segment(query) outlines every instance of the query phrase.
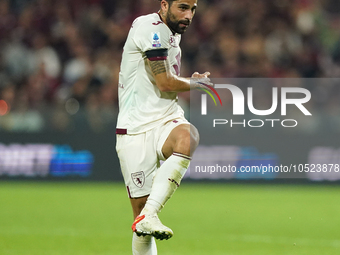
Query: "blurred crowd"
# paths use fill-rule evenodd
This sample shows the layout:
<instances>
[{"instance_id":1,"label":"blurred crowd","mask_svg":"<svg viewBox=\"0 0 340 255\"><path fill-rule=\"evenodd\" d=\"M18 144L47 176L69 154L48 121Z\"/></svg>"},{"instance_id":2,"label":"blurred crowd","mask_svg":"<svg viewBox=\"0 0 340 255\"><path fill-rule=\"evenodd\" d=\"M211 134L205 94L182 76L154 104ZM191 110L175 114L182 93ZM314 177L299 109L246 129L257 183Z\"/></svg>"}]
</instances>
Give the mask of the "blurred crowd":
<instances>
[{"instance_id":1,"label":"blurred crowd","mask_svg":"<svg viewBox=\"0 0 340 255\"><path fill-rule=\"evenodd\" d=\"M159 2L155 0L0 0L0 130L19 131L38 131L46 129L66 131L85 126L92 130L100 131L106 128L114 128L117 114L117 83L122 49L128 32L132 22L137 16L159 11ZM181 76L189 76L194 72L210 71L213 78L232 77L313 78L330 78L340 77L340 1L336 0L199 0L197 12L192 24L182 38L181 46L183 54ZM336 115L340 115L339 108L340 85L332 84L314 88L314 93L320 93L320 105ZM180 96L183 104L188 104L189 94L185 93Z\"/></svg>"}]
</instances>

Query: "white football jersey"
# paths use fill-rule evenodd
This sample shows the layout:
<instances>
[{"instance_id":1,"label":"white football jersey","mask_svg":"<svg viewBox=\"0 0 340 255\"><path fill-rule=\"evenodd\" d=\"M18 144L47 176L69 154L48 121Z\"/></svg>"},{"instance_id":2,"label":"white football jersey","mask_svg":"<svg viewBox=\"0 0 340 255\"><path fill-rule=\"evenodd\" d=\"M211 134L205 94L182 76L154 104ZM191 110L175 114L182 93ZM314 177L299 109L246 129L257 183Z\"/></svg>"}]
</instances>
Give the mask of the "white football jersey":
<instances>
[{"instance_id":1,"label":"white football jersey","mask_svg":"<svg viewBox=\"0 0 340 255\"><path fill-rule=\"evenodd\" d=\"M147 15L138 17L133 23L124 46L121 65L120 69L118 94L119 98L119 111L117 125L117 129L126 130L126 134L138 134L149 130L155 127L159 124L176 118L183 117L184 114L182 109L177 103L177 93L173 92L161 92L156 85L155 81L150 68L147 62L146 51L161 49L167 49L169 53L167 57L171 65L171 70L174 74L179 75L181 54L181 50L179 44L181 38L180 34L174 34L165 23L163 23L158 13L154 13Z\"/></svg>"}]
</instances>

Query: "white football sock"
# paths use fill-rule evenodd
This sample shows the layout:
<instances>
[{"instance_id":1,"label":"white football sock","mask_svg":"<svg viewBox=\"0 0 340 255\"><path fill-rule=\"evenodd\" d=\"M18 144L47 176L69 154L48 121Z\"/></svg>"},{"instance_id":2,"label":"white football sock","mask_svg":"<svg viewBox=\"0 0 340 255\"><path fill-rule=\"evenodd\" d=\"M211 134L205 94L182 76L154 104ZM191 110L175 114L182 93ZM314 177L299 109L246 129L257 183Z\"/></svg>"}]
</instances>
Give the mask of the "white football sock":
<instances>
[{"instance_id":1,"label":"white football sock","mask_svg":"<svg viewBox=\"0 0 340 255\"><path fill-rule=\"evenodd\" d=\"M188 156L178 153L174 152L161 166L157 171L153 180L152 188L149 196L145 206L140 214L151 214L158 213L164 206L167 201L172 195L175 191L179 185L185 173L189 166L191 158Z\"/></svg>"},{"instance_id":2,"label":"white football sock","mask_svg":"<svg viewBox=\"0 0 340 255\"><path fill-rule=\"evenodd\" d=\"M157 250L156 243L154 237L149 235L145 236L137 236L137 234L135 233L133 233L132 244L132 249L133 255L157 255Z\"/></svg>"}]
</instances>

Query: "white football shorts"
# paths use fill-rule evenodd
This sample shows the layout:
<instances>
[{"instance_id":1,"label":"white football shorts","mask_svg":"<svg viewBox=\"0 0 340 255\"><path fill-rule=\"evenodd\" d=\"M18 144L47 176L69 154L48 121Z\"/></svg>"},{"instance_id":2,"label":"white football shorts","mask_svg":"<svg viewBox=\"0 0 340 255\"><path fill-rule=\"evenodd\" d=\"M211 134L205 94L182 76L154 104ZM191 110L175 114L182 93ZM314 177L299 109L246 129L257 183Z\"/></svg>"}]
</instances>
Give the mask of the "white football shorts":
<instances>
[{"instance_id":1,"label":"white football shorts","mask_svg":"<svg viewBox=\"0 0 340 255\"><path fill-rule=\"evenodd\" d=\"M177 118L177 119L169 121L153 129L143 133L133 135L125 134L117 134L116 144L116 148L120 163L121 169L126 186L129 198L139 198L150 194L152 185L153 178L157 169L160 167L160 160L165 160L162 150L163 145L172 130L179 125L184 124L191 124L184 118Z\"/></svg>"}]
</instances>

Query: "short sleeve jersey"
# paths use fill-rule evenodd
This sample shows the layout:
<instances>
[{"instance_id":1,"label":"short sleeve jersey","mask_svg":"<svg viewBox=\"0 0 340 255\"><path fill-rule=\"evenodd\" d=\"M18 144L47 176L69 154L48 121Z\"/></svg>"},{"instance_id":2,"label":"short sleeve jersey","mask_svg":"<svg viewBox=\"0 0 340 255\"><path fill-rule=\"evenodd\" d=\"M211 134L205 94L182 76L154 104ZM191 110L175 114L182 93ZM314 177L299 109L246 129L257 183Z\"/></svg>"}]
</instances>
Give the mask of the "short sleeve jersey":
<instances>
[{"instance_id":1,"label":"short sleeve jersey","mask_svg":"<svg viewBox=\"0 0 340 255\"><path fill-rule=\"evenodd\" d=\"M160 17L157 13L147 15L138 17L133 23L124 46L119 76L118 96L119 98L119 111L117 125L117 129L126 129L128 134L136 134L148 131L160 124L176 118L183 117L183 110L178 104L177 92L163 92L159 90L147 61L146 51L156 53L155 57L149 59L150 61L168 58L171 66L171 72L179 76L181 52L179 44L181 38L179 34L174 34L165 23L163 23ZM163 52L167 52L167 56L157 56L157 52Z\"/></svg>"}]
</instances>

